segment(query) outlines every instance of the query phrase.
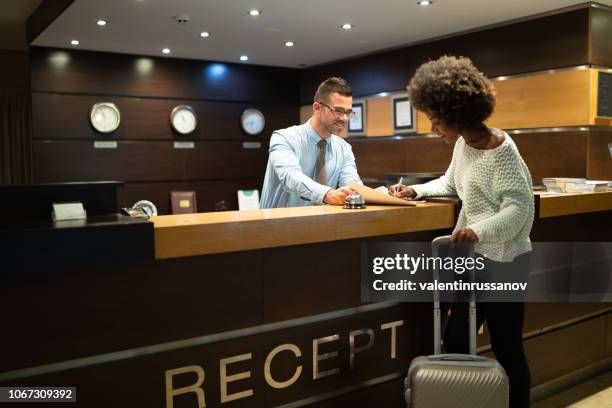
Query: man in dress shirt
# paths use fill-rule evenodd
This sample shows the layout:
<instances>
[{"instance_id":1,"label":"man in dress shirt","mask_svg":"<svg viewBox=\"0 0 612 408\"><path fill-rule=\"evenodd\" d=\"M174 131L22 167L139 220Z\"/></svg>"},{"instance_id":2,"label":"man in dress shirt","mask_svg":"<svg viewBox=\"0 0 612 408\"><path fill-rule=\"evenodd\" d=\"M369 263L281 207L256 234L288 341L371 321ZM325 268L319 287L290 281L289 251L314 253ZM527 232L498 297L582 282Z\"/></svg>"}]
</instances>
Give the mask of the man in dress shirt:
<instances>
[{"instance_id":1,"label":"man in dress shirt","mask_svg":"<svg viewBox=\"0 0 612 408\"><path fill-rule=\"evenodd\" d=\"M361 184L351 146L339 136L353 114L352 109L352 91L349 85L344 79L333 77L322 82L316 92L313 104L313 115L306 123L273 132L270 142L269 155L260 204L260 208L270 208L304 206L326 203L341 206L351 191L347 186L350 180Z\"/></svg>"}]
</instances>

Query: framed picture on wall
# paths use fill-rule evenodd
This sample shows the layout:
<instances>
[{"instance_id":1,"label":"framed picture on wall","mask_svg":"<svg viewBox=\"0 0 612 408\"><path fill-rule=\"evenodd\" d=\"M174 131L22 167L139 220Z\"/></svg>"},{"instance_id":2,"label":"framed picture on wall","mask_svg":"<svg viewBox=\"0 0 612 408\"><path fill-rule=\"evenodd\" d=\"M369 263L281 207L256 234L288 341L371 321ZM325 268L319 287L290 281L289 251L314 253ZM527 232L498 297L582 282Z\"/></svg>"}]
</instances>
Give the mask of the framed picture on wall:
<instances>
[{"instance_id":1,"label":"framed picture on wall","mask_svg":"<svg viewBox=\"0 0 612 408\"><path fill-rule=\"evenodd\" d=\"M405 133L416 132L416 113L414 108L406 95L400 95L392 97L393 129L394 133Z\"/></svg>"},{"instance_id":2,"label":"framed picture on wall","mask_svg":"<svg viewBox=\"0 0 612 408\"><path fill-rule=\"evenodd\" d=\"M365 135L366 123L366 105L365 101L360 101L352 103L352 109L355 113L353 117L348 121L348 135L350 136Z\"/></svg>"}]
</instances>

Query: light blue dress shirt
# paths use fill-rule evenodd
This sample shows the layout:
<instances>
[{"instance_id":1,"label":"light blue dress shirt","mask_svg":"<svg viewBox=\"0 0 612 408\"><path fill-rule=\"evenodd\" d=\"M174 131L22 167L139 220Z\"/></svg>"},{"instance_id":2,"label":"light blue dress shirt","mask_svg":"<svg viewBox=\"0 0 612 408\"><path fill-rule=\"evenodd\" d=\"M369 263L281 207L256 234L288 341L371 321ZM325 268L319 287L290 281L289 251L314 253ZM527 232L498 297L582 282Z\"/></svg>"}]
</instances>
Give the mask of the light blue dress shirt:
<instances>
[{"instance_id":1,"label":"light blue dress shirt","mask_svg":"<svg viewBox=\"0 0 612 408\"><path fill-rule=\"evenodd\" d=\"M315 182L316 163L318 154L318 148L317 144L321 139L312 126L309 121L303 124L275 131L271 136L268 161L260 203L260 208L271 208L305 206L323 203L324 196L330 188L334 189L348 185L349 180L362 184L356 168L355 159L350 145L340 137L333 135L327 138L325 167L327 175L327 186Z\"/></svg>"}]
</instances>

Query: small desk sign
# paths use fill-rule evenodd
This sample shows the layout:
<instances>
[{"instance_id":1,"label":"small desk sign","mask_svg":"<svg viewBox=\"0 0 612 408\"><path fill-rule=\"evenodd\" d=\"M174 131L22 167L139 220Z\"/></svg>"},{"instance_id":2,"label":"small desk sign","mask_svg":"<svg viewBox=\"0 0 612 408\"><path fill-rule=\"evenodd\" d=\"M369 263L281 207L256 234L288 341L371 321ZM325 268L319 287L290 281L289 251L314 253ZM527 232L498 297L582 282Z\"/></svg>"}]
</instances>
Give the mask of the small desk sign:
<instances>
[{"instance_id":1,"label":"small desk sign","mask_svg":"<svg viewBox=\"0 0 612 408\"><path fill-rule=\"evenodd\" d=\"M81 202L67 202L65 203L53 203L52 217L53 221L69 220L78 219L86 219L86 212Z\"/></svg>"},{"instance_id":2,"label":"small desk sign","mask_svg":"<svg viewBox=\"0 0 612 408\"><path fill-rule=\"evenodd\" d=\"M117 149L117 141L94 141L94 148L97 149Z\"/></svg>"},{"instance_id":3,"label":"small desk sign","mask_svg":"<svg viewBox=\"0 0 612 408\"><path fill-rule=\"evenodd\" d=\"M258 190L238 190L238 198L239 210L248 210L259 209L259 195Z\"/></svg>"},{"instance_id":4,"label":"small desk sign","mask_svg":"<svg viewBox=\"0 0 612 408\"><path fill-rule=\"evenodd\" d=\"M260 149L261 147L261 142L243 142L242 145L243 149Z\"/></svg>"},{"instance_id":5,"label":"small desk sign","mask_svg":"<svg viewBox=\"0 0 612 408\"><path fill-rule=\"evenodd\" d=\"M174 144L174 149L194 149L195 145L195 143L191 141L175 141Z\"/></svg>"}]
</instances>

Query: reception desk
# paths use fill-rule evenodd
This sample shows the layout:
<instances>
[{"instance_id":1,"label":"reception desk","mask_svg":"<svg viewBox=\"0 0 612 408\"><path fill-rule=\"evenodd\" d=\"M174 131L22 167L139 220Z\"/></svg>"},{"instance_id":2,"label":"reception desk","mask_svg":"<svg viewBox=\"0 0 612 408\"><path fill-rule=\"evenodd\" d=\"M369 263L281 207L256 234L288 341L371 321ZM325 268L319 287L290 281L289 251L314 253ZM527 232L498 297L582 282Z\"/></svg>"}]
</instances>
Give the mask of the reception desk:
<instances>
[{"instance_id":1,"label":"reception desk","mask_svg":"<svg viewBox=\"0 0 612 408\"><path fill-rule=\"evenodd\" d=\"M369 206L361 211L329 206L153 217L152 221L156 259L103 260L58 266L50 263L17 271L3 271L0 289L0 314L5 328L0 351L0 385L31 386L39 385L76 386L79 405L90 407L306 406L403 406L401 380L413 356L432 352L431 305L422 303L362 303L360 297L360 257L362 241L426 241L452 231L456 213L454 204L430 203L416 207ZM544 384L575 369L608 361L607 304L529 304L525 327L527 352L532 366L534 385ZM568 208L568 214L545 217L538 212L533 232L543 239L573 240L564 223L579 217L588 220L583 229L609 222L612 216L611 193L604 193L577 212ZM559 344L576 347L570 360L556 364L565 358ZM487 352L487 330L479 338L480 351ZM539 197L539 212L547 208L548 197ZM109 235L89 238L94 248L98 239L113 239Z\"/></svg>"}]
</instances>

